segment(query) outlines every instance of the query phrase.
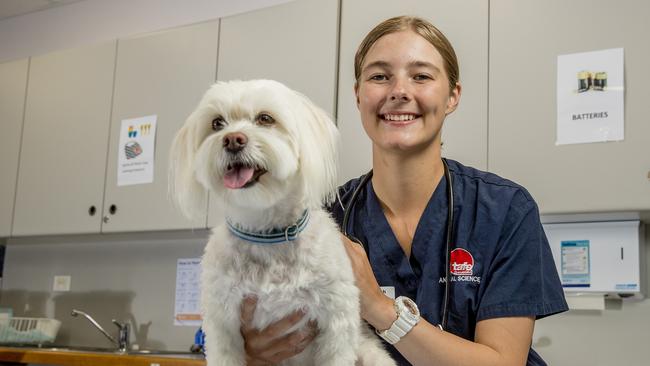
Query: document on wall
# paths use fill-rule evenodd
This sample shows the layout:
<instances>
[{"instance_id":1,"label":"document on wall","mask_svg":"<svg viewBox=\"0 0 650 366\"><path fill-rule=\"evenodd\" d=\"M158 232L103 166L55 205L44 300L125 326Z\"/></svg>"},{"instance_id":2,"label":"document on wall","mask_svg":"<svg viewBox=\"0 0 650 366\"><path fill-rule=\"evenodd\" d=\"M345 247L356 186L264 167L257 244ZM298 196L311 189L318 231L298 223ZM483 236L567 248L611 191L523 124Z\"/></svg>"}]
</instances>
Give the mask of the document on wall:
<instances>
[{"instance_id":1,"label":"document on wall","mask_svg":"<svg viewBox=\"0 0 650 366\"><path fill-rule=\"evenodd\" d=\"M202 320L200 309L200 275L201 271L200 264L200 258L186 258L177 260L176 290L175 297L174 325L181 326L201 326Z\"/></svg>"},{"instance_id":2,"label":"document on wall","mask_svg":"<svg viewBox=\"0 0 650 366\"><path fill-rule=\"evenodd\" d=\"M156 125L157 115L152 115L143 117L122 120L120 131L118 152L117 179L117 185L121 186L152 183L154 175L155 142L156 130Z\"/></svg>"},{"instance_id":3,"label":"document on wall","mask_svg":"<svg viewBox=\"0 0 650 366\"><path fill-rule=\"evenodd\" d=\"M590 257L589 248L590 250L590 240L579 240L575 241L561 241L561 280L563 287L590 287L591 280Z\"/></svg>"},{"instance_id":4,"label":"document on wall","mask_svg":"<svg viewBox=\"0 0 650 366\"><path fill-rule=\"evenodd\" d=\"M557 67L557 134L556 145L613 141L620 141L624 139L624 55L623 48L617 48L598 51L579 53L558 56Z\"/></svg>"}]
</instances>

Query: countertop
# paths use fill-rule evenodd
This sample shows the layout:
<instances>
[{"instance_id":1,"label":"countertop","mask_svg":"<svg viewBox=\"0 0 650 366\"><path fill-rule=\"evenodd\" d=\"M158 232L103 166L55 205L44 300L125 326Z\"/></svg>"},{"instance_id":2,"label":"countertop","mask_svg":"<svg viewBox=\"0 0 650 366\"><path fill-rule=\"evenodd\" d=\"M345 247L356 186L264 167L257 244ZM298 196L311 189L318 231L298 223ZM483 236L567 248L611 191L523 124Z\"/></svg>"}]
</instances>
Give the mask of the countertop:
<instances>
[{"instance_id":1,"label":"countertop","mask_svg":"<svg viewBox=\"0 0 650 366\"><path fill-rule=\"evenodd\" d=\"M123 354L104 352L81 351L65 350L54 350L37 348L17 347L0 347L0 362L9 362L27 364L34 363L41 364L69 366L205 366L206 363L202 355L145 355Z\"/></svg>"}]
</instances>

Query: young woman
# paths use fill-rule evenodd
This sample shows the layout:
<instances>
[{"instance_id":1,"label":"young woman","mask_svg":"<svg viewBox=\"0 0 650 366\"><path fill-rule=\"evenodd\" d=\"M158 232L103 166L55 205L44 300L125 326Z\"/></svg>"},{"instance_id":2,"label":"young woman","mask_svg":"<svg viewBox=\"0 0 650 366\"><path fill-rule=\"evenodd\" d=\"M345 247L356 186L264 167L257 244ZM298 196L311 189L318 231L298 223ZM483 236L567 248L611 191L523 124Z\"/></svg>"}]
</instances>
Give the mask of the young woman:
<instances>
[{"instance_id":1,"label":"young woman","mask_svg":"<svg viewBox=\"0 0 650 366\"><path fill-rule=\"evenodd\" d=\"M349 182L339 189L339 200L331 209L342 230L359 243L344 238L361 293L362 317L386 340L388 348L400 365L546 365L531 348L534 320L568 309L548 244L544 234L535 202L523 187L495 175L470 168L441 156L441 131L445 117L457 108L461 94L458 65L454 50L444 35L426 20L412 17L395 17L380 23L362 41L355 58L355 95L363 126L373 145L373 173ZM313 339L314 333L308 329L279 338L302 314L295 314L262 331L256 331L248 326L255 304L250 299L242 305L242 329L251 365L273 364L297 354Z\"/></svg>"}]
</instances>

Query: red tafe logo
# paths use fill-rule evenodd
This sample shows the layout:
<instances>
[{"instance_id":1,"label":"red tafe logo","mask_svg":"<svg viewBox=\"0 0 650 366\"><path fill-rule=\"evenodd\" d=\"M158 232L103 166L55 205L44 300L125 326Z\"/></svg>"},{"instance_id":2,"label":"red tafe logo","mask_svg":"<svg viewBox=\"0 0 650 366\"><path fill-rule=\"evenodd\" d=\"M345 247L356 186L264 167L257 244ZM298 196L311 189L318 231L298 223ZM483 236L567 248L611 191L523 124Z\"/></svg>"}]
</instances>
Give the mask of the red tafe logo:
<instances>
[{"instance_id":1,"label":"red tafe logo","mask_svg":"<svg viewBox=\"0 0 650 366\"><path fill-rule=\"evenodd\" d=\"M470 252L466 250L461 248L457 248L451 252L450 261L450 273L454 275L471 276L473 273L474 260Z\"/></svg>"}]
</instances>

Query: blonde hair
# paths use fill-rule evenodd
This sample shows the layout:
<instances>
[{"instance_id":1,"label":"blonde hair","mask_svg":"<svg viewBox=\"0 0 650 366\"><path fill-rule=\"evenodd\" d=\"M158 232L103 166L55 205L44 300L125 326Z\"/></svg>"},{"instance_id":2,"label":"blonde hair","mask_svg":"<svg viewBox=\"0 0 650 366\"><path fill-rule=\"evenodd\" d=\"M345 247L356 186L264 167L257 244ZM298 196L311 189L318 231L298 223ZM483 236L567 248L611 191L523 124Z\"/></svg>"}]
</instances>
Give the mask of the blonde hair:
<instances>
[{"instance_id":1,"label":"blonde hair","mask_svg":"<svg viewBox=\"0 0 650 366\"><path fill-rule=\"evenodd\" d=\"M443 59L445 71L447 72L450 90L454 88L459 80L459 68L456 54L450 42L441 31L428 21L418 17L406 16L398 16L386 20L374 27L366 36L361 43L355 55L354 65L355 69L355 80L358 85L363 64L371 47L382 37L388 34L406 30L410 30L421 36L434 46L436 50L440 53Z\"/></svg>"}]
</instances>

